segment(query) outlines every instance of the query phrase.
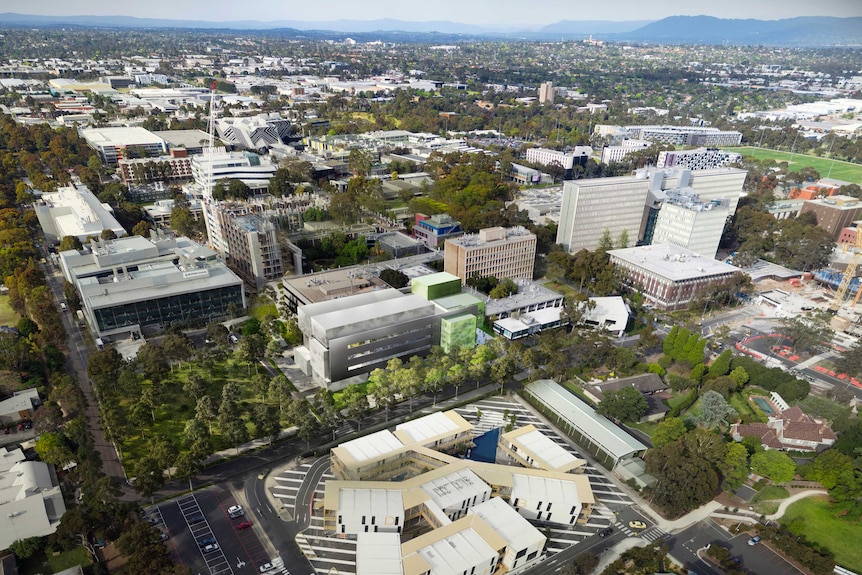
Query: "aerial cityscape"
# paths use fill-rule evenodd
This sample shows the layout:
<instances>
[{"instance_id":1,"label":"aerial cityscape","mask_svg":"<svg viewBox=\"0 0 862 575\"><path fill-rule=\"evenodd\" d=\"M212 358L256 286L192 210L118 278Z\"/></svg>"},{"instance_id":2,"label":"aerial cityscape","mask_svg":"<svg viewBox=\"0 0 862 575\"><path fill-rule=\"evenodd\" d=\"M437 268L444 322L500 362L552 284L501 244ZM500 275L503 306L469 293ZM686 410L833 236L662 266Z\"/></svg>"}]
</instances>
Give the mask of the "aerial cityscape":
<instances>
[{"instance_id":1,"label":"aerial cityscape","mask_svg":"<svg viewBox=\"0 0 862 575\"><path fill-rule=\"evenodd\" d=\"M35 0L0 17L0 575L246 575L619 575L861 574L862 570L862 243L862 4L850 0L645 3L620 0L614 8L549 0L526 3L441 1L434 8L382 0L312 4L153 1L137 5Z\"/></svg>"}]
</instances>

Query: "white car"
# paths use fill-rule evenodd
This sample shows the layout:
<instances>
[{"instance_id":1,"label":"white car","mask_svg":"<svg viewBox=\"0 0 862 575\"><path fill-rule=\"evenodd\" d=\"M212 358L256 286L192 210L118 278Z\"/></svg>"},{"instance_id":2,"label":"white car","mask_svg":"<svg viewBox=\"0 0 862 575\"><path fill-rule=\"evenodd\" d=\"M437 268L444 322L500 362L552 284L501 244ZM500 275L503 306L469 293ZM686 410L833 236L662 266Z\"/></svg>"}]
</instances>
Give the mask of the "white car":
<instances>
[{"instance_id":1,"label":"white car","mask_svg":"<svg viewBox=\"0 0 862 575\"><path fill-rule=\"evenodd\" d=\"M209 553L215 551L219 549L219 545L216 543L212 543L214 544L210 544L203 548L203 553Z\"/></svg>"},{"instance_id":2,"label":"white car","mask_svg":"<svg viewBox=\"0 0 862 575\"><path fill-rule=\"evenodd\" d=\"M270 562L266 562L259 567L259 572L264 573L273 569L274 569L274 565Z\"/></svg>"},{"instance_id":3,"label":"white car","mask_svg":"<svg viewBox=\"0 0 862 575\"><path fill-rule=\"evenodd\" d=\"M226 510L230 518L236 518L244 515L244 508L240 505L233 505Z\"/></svg>"}]
</instances>

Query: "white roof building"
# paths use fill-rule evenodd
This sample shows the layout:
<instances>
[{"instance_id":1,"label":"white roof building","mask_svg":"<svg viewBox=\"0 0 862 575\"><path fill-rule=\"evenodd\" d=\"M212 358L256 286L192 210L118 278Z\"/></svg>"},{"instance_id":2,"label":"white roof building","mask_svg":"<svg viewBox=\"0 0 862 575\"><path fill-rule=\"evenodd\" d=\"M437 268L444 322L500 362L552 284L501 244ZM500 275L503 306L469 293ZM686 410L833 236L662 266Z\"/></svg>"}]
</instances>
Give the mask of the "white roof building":
<instances>
[{"instance_id":1,"label":"white roof building","mask_svg":"<svg viewBox=\"0 0 862 575\"><path fill-rule=\"evenodd\" d=\"M112 230L117 237L127 236L126 232L113 215L113 210L108 204L102 203L83 183L73 186L61 187L55 192L42 194L40 203L35 206L35 211L44 234L49 242L58 243L64 236L73 236L84 242L90 237L99 236L103 230Z\"/></svg>"},{"instance_id":2,"label":"white roof building","mask_svg":"<svg viewBox=\"0 0 862 575\"><path fill-rule=\"evenodd\" d=\"M346 486L339 489L338 518L336 529L338 533L356 534L363 533L386 532L399 533L404 524L404 506L401 489L374 489Z\"/></svg>"},{"instance_id":3,"label":"white roof building","mask_svg":"<svg viewBox=\"0 0 862 575\"><path fill-rule=\"evenodd\" d=\"M532 425L528 425L500 435L499 444L520 462L529 466L556 472L569 472L577 469L584 465L586 461L579 459Z\"/></svg>"},{"instance_id":4,"label":"white roof building","mask_svg":"<svg viewBox=\"0 0 862 575\"><path fill-rule=\"evenodd\" d=\"M401 543L399 533L362 533L357 534L356 575L404 575L401 553Z\"/></svg>"},{"instance_id":5,"label":"white roof building","mask_svg":"<svg viewBox=\"0 0 862 575\"><path fill-rule=\"evenodd\" d=\"M21 450L9 451L3 446L0 450L0 527L0 550L7 549L14 541L35 537L44 537L55 532L66 509L63 497L55 474L52 467L45 463L36 461L25 461Z\"/></svg>"},{"instance_id":6,"label":"white roof building","mask_svg":"<svg viewBox=\"0 0 862 575\"><path fill-rule=\"evenodd\" d=\"M471 506L487 500L491 497L491 488L470 469L460 469L442 477L435 478L421 486L421 487L450 519L454 521L464 515Z\"/></svg>"},{"instance_id":7,"label":"white roof building","mask_svg":"<svg viewBox=\"0 0 862 575\"><path fill-rule=\"evenodd\" d=\"M24 419L28 419L34 408L40 404L39 394L37 388L31 388L29 389L15 392L12 397L6 399L0 402L0 422L12 422Z\"/></svg>"},{"instance_id":8,"label":"white roof building","mask_svg":"<svg viewBox=\"0 0 862 575\"><path fill-rule=\"evenodd\" d=\"M507 552L503 558L503 563L511 570L522 568L534 561L541 555L547 540L546 536L533 526L523 517L499 497L495 497L485 502L478 504L470 509L469 513L477 515L494 528L499 535L507 542Z\"/></svg>"},{"instance_id":9,"label":"white roof building","mask_svg":"<svg viewBox=\"0 0 862 575\"><path fill-rule=\"evenodd\" d=\"M109 166L115 166L120 158L128 157L155 156L168 154L168 144L161 138L142 127L106 127L83 129L79 131L80 136L86 141L88 145L98 153L102 161Z\"/></svg>"}]
</instances>

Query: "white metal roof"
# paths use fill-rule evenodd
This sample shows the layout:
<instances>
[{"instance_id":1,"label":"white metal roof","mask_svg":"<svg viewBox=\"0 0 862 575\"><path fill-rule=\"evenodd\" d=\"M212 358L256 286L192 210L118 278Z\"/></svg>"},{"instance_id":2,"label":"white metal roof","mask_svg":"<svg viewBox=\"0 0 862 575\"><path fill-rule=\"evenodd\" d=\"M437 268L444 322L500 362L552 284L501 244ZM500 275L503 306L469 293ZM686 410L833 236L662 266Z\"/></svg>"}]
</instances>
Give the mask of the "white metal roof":
<instances>
[{"instance_id":1,"label":"white metal roof","mask_svg":"<svg viewBox=\"0 0 862 575\"><path fill-rule=\"evenodd\" d=\"M577 487L574 481L563 480L554 478L513 474L512 500L525 499L531 504L535 502L556 502L573 505L580 503Z\"/></svg>"},{"instance_id":2,"label":"white metal roof","mask_svg":"<svg viewBox=\"0 0 862 575\"><path fill-rule=\"evenodd\" d=\"M519 443L530 452L534 459L540 459L545 463L548 469L558 469L576 462L577 458L568 451L538 430L534 430L519 436L514 440Z\"/></svg>"},{"instance_id":3,"label":"white metal roof","mask_svg":"<svg viewBox=\"0 0 862 575\"><path fill-rule=\"evenodd\" d=\"M355 516L366 515L376 515L403 516L404 507L401 489L375 489L353 488L341 488L339 492L339 512Z\"/></svg>"},{"instance_id":4,"label":"white metal roof","mask_svg":"<svg viewBox=\"0 0 862 575\"><path fill-rule=\"evenodd\" d=\"M461 575L465 570L469 572L472 567L497 557L497 553L472 527L460 531L420 549L418 553L431 567L431 572L435 575Z\"/></svg>"},{"instance_id":5,"label":"white metal roof","mask_svg":"<svg viewBox=\"0 0 862 575\"><path fill-rule=\"evenodd\" d=\"M602 447L617 460L636 452L645 451L648 447L615 425L611 421L597 413L583 401L552 380L538 380L527 385L525 389L547 406L551 408L570 424L590 439Z\"/></svg>"},{"instance_id":6,"label":"white metal roof","mask_svg":"<svg viewBox=\"0 0 862 575\"><path fill-rule=\"evenodd\" d=\"M362 462L378 458L392 452L403 448L403 444L388 430L382 430L372 434L349 441L338 446L344 450L358 462Z\"/></svg>"},{"instance_id":7,"label":"white metal roof","mask_svg":"<svg viewBox=\"0 0 862 575\"><path fill-rule=\"evenodd\" d=\"M478 515L496 531L507 543L511 547L518 549L523 549L533 545L543 545L546 538L541 532L529 523L526 519L499 497L495 497L487 501L472 507L469 512Z\"/></svg>"},{"instance_id":8,"label":"white metal roof","mask_svg":"<svg viewBox=\"0 0 862 575\"><path fill-rule=\"evenodd\" d=\"M422 485L422 489L444 510L456 507L461 508L462 502L475 497L478 502L490 495L491 488L472 471L468 469L461 469L450 474L430 481Z\"/></svg>"},{"instance_id":9,"label":"white metal roof","mask_svg":"<svg viewBox=\"0 0 862 575\"><path fill-rule=\"evenodd\" d=\"M394 533L362 533L357 534L356 557L356 575L403 575L400 534Z\"/></svg>"},{"instance_id":10,"label":"white metal roof","mask_svg":"<svg viewBox=\"0 0 862 575\"><path fill-rule=\"evenodd\" d=\"M446 413L440 412L436 412L426 416L400 424L396 426L396 431L402 432L406 434L415 442L421 443L429 439L448 432L455 432L460 428Z\"/></svg>"}]
</instances>

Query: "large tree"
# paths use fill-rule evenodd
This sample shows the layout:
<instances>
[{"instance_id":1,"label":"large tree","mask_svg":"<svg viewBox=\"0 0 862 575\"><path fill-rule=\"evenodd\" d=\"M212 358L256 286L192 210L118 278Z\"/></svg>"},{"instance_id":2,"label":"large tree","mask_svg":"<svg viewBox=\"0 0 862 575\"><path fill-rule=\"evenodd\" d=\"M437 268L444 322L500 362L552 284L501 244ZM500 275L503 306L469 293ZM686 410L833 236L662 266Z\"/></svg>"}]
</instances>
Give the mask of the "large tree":
<instances>
[{"instance_id":1,"label":"large tree","mask_svg":"<svg viewBox=\"0 0 862 575\"><path fill-rule=\"evenodd\" d=\"M632 387L626 387L617 391L613 391L606 393L597 410L598 413L614 420L629 423L637 422L646 412L649 406L647 401L641 392Z\"/></svg>"},{"instance_id":2,"label":"large tree","mask_svg":"<svg viewBox=\"0 0 862 575\"><path fill-rule=\"evenodd\" d=\"M786 483L792 480L796 472L796 465L788 455L782 452L772 450L768 450L753 454L751 458L751 470L759 475L766 477L777 483Z\"/></svg>"}]
</instances>

